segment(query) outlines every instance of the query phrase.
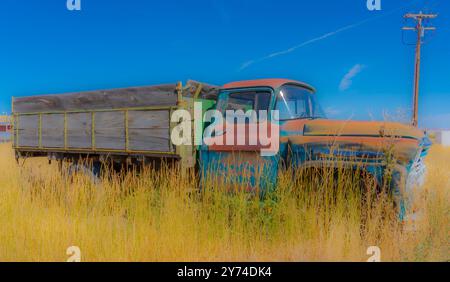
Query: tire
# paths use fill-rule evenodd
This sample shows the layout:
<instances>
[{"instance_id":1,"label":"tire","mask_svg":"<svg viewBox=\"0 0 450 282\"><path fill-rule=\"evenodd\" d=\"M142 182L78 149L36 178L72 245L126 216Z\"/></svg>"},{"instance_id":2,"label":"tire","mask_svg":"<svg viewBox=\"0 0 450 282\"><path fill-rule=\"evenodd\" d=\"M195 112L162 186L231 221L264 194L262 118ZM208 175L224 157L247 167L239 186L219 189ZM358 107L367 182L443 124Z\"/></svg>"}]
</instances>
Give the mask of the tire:
<instances>
[{"instance_id":1,"label":"tire","mask_svg":"<svg viewBox=\"0 0 450 282\"><path fill-rule=\"evenodd\" d=\"M67 175L69 178L73 178L76 174L82 174L89 178L93 184L99 184L101 180L100 178L101 170L101 163L99 162L94 162L91 168L83 164L77 163L72 164L68 167L67 171Z\"/></svg>"}]
</instances>

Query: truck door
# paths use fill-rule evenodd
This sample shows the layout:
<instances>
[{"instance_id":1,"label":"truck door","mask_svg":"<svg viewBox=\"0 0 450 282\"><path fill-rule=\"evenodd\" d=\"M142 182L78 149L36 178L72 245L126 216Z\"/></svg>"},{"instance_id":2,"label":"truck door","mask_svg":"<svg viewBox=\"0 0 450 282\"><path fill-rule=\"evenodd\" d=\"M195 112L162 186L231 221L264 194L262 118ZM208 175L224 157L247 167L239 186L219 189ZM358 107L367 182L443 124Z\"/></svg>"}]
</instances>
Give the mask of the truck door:
<instances>
[{"instance_id":1,"label":"truck door","mask_svg":"<svg viewBox=\"0 0 450 282\"><path fill-rule=\"evenodd\" d=\"M200 153L200 161L203 179L214 178L229 188L240 186L252 190L258 190L262 191L276 182L278 166L278 154L267 156L261 153L268 146L265 137L274 142L279 142L279 139L272 136L272 132L280 133L278 128L272 127L271 112L275 101L273 88L258 88L256 89L248 89L226 90L220 93L216 109L223 116L223 126L215 129L211 136L204 136L205 143ZM265 136L262 130L266 129Z\"/></svg>"}]
</instances>

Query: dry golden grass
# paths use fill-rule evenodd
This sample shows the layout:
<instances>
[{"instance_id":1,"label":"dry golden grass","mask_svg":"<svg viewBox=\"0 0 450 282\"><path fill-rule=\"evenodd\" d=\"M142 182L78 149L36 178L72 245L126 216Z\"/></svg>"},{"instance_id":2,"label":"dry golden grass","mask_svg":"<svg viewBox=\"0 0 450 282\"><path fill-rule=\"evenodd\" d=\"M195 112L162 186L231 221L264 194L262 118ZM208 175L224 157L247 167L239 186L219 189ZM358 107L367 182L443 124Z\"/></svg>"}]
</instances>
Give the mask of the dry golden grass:
<instances>
[{"instance_id":1,"label":"dry golden grass","mask_svg":"<svg viewBox=\"0 0 450 282\"><path fill-rule=\"evenodd\" d=\"M380 247L382 261L445 261L449 259L449 234L450 150L437 146L432 148L428 161L428 177L422 191L417 198L416 206L422 213L420 218L413 224L399 225L386 198L379 199L369 208L360 208L358 194L353 192L352 177L347 177L332 185L327 181L292 181L287 173L281 177L277 191L264 201L243 192L232 194L209 188L200 194L195 192L192 176L182 177L175 171L164 170L160 172L148 170L138 176L130 173L121 179L116 175L108 176L98 185L81 175L70 181L60 175L56 164L48 165L46 159L27 160L24 165L17 165L9 144L0 144L0 261L66 261L66 248L73 245L80 247L83 261L365 261L367 248L374 245ZM365 229L361 227L361 214L367 214Z\"/></svg>"}]
</instances>

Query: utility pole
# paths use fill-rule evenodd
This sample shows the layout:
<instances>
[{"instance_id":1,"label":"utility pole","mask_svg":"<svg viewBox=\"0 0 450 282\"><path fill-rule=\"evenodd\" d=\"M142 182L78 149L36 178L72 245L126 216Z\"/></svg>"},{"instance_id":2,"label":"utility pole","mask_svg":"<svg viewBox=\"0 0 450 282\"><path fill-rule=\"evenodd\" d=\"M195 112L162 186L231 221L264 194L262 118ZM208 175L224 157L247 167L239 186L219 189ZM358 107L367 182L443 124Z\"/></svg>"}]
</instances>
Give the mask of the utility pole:
<instances>
[{"instance_id":1,"label":"utility pole","mask_svg":"<svg viewBox=\"0 0 450 282\"><path fill-rule=\"evenodd\" d=\"M419 89L420 73L421 53L422 39L425 35L425 31L430 30L436 30L436 27L424 27L424 20L428 20L436 18L438 14L424 14L421 12L417 14L408 13L403 17L406 19L412 19L416 21L416 27L403 27L403 30L413 31L417 31L417 39L415 55L415 63L414 86L413 111L412 121L412 125L416 127L418 126L418 105Z\"/></svg>"}]
</instances>

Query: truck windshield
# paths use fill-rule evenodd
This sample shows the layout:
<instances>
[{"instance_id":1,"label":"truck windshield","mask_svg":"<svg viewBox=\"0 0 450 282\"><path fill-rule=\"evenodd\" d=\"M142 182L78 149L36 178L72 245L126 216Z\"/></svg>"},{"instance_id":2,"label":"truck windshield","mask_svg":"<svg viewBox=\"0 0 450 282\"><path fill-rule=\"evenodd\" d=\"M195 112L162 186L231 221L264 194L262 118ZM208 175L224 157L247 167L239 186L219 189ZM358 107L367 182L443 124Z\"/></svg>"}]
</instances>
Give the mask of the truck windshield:
<instances>
[{"instance_id":1,"label":"truck windshield","mask_svg":"<svg viewBox=\"0 0 450 282\"><path fill-rule=\"evenodd\" d=\"M284 85L280 90L277 99L276 108L279 112L279 119L282 120L302 119L313 118L313 119L320 118L326 118L321 108L316 99L316 97L313 92L305 88L299 86L291 85Z\"/></svg>"}]
</instances>

